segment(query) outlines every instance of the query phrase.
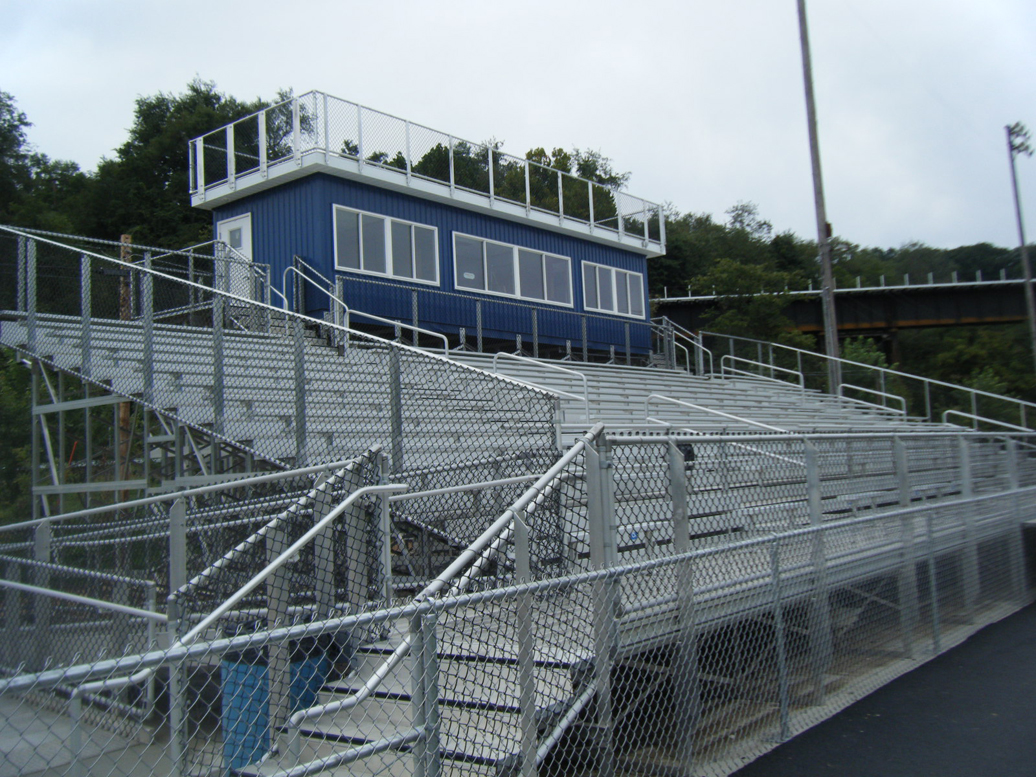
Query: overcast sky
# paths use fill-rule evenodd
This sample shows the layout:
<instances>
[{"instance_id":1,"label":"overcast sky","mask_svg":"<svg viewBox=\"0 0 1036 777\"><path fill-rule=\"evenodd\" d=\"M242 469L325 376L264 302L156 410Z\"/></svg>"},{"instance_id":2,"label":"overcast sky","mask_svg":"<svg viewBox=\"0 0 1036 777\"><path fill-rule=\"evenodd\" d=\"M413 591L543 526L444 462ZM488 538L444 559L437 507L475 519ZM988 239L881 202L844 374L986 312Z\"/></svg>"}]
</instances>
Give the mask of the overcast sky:
<instances>
[{"instance_id":1,"label":"overcast sky","mask_svg":"<svg viewBox=\"0 0 1036 777\"><path fill-rule=\"evenodd\" d=\"M226 0L0 0L0 90L11 93L32 122L30 142L53 158L72 159L89 171L125 140L137 96L180 91L197 75L240 99L272 98L279 88L324 91L475 141L497 138L512 155L536 146L597 149L632 175L628 189L635 195L725 220L725 211L738 200L753 201L776 229L816 238L795 0L600 0L395 2ZM977 242L1017 245L1004 126L1020 120L1036 130L1036 7L1032 0L808 0L828 215L836 234L858 244L893 247L915 240L943 248ZM1030 240L1036 237L1036 159L1021 157L1019 171Z\"/></svg>"}]
</instances>

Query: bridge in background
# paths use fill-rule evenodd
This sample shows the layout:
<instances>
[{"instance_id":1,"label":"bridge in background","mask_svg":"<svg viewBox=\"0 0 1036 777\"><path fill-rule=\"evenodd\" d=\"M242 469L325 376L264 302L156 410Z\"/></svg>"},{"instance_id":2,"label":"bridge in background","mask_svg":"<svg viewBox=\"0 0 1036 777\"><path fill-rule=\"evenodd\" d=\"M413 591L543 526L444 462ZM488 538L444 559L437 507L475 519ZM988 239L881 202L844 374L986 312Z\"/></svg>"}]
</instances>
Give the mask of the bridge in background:
<instances>
[{"instance_id":1,"label":"bridge in background","mask_svg":"<svg viewBox=\"0 0 1036 777\"><path fill-rule=\"evenodd\" d=\"M999 280L983 280L980 275L973 281L955 281L944 283L910 284L907 276L903 285L836 288L836 306L839 332L844 335L859 334L890 334L901 329L982 324L1001 324L1021 322L1026 319L1023 279L1005 279L1003 272ZM663 315L695 332L705 326L704 315L715 303L717 295L684 296L655 299L658 315ZM784 312L801 332L819 333L823 331L820 291L810 290L788 292L791 300Z\"/></svg>"}]
</instances>

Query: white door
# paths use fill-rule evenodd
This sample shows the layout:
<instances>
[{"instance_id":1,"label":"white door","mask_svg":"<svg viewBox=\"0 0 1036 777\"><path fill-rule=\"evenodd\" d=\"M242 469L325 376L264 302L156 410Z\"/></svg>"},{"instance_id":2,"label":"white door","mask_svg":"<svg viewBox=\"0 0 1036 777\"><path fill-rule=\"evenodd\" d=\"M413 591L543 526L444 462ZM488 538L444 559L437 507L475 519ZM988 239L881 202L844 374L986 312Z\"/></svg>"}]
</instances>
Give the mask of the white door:
<instances>
[{"instance_id":1,"label":"white door","mask_svg":"<svg viewBox=\"0 0 1036 777\"><path fill-rule=\"evenodd\" d=\"M229 263L217 262L217 288L225 289L234 295L253 300L255 292L252 269L242 262L253 262L252 246L251 213L217 222L217 239L228 245L232 249Z\"/></svg>"}]
</instances>

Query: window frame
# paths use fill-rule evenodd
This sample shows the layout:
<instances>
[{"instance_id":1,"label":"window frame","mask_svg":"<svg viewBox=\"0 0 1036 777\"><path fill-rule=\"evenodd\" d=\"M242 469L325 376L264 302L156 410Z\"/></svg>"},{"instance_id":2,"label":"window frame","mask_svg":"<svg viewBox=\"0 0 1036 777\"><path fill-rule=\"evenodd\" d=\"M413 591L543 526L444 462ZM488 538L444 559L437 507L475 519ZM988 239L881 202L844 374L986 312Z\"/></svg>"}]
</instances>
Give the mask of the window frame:
<instances>
[{"instance_id":1,"label":"window frame","mask_svg":"<svg viewBox=\"0 0 1036 777\"><path fill-rule=\"evenodd\" d=\"M574 261L571 257L528 246L513 244L453 230L452 236L453 258L453 283L455 292L490 295L530 303L548 305L556 307L574 309L575 303L573 268ZM484 288L475 288L459 284L459 279L457 243L458 238L481 242L482 246L482 275ZM488 243L511 250L512 279L516 290L514 294L488 289L489 271L486 247ZM538 254L541 258L540 276L543 286L543 298L523 296L521 292L520 252ZM563 302L547 298L547 264L546 260L547 256L565 261L567 268L569 302Z\"/></svg>"},{"instance_id":2,"label":"window frame","mask_svg":"<svg viewBox=\"0 0 1036 777\"><path fill-rule=\"evenodd\" d=\"M441 278L439 236L439 229L434 225L402 219L387 215L338 204L332 204L332 224L334 269L335 273L351 273L430 286L441 287ZM383 232L385 272L364 269L363 244L364 216L381 219ZM338 216L339 210L357 215L357 237L360 267L356 268L339 265ZM409 226L410 241L411 267L415 276L396 275L393 271L394 262L392 233L394 223ZM415 228L427 229L433 233L432 244L434 252L435 281L416 277L418 267L417 250L418 241L415 234Z\"/></svg>"},{"instance_id":3,"label":"window frame","mask_svg":"<svg viewBox=\"0 0 1036 777\"><path fill-rule=\"evenodd\" d=\"M585 311L630 318L636 320L643 320L647 318L648 309L643 297L645 285L645 273L640 272L589 261L582 261L580 277L583 285L583 307ZM607 309L600 306L600 277L599 268L606 269L611 280L609 292L613 309ZM587 298L587 287L584 268L592 267L594 277L598 285L594 290L598 305L590 305ZM620 273L625 280L626 295L627 305L631 312L622 312L618 309L619 293L619 279ZM629 277L637 277L640 281L640 295L631 294ZM632 312L632 303L634 298L638 299L643 311L639 314Z\"/></svg>"}]
</instances>

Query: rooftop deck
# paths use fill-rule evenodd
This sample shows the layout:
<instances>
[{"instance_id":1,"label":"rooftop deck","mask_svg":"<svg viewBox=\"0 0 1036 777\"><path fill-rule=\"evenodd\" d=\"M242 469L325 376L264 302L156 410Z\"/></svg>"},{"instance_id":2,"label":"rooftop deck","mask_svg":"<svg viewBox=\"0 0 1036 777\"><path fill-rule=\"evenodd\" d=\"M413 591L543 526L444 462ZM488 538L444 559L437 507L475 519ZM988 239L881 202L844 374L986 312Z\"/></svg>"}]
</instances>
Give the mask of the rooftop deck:
<instances>
[{"instance_id":1,"label":"rooftop deck","mask_svg":"<svg viewBox=\"0 0 1036 777\"><path fill-rule=\"evenodd\" d=\"M270 107L190 141L192 206L210 209L288 181L318 172L365 182L375 186L407 191L413 195L536 225L549 230L572 234L653 257L665 253L665 230L662 206L537 162L503 153L493 143L476 143L319 92L313 91Z\"/></svg>"}]
</instances>

